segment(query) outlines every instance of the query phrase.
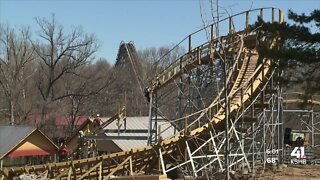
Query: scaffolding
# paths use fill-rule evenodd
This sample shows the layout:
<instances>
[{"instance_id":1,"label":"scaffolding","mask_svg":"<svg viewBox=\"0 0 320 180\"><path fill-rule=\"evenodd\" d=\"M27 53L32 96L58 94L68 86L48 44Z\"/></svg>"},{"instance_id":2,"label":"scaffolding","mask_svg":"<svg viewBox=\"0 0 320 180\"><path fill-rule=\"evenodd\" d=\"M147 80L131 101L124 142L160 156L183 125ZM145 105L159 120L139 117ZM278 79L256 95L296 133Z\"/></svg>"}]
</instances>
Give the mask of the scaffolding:
<instances>
[{"instance_id":1,"label":"scaffolding","mask_svg":"<svg viewBox=\"0 0 320 180\"><path fill-rule=\"evenodd\" d=\"M269 164L282 164L283 148L282 91L278 83L273 79L280 74L272 67L270 60L260 58L256 48L258 42L267 43L271 46L276 45L277 39L269 39L264 36L257 36L259 29L252 29L249 25L253 17L259 16L263 19L265 11L271 10L271 18L270 22L274 22L277 13L279 23L283 22L283 16L281 10L274 8L262 8L248 11L231 16L220 21L226 23L229 28L226 35L218 37L213 37L215 23L186 37L182 42L187 42L188 51L179 57L155 77L150 95L148 141L148 146L123 152L119 152L92 158L77 160L73 162L66 162L29 167L5 169L0 171L4 177L12 177L22 172L40 171L44 169L48 170L50 177L79 178L106 178L116 173L124 174L129 168L131 173L149 173L168 174L174 171L180 172L184 175L213 177L214 176L224 176L228 178L237 174L248 175L254 175L258 167L266 168L269 157L265 156L269 151L278 158ZM159 121L165 121L176 128L176 133L173 137L162 139L161 132L166 130L161 128ZM209 27L210 36L196 46L192 43L198 41L196 38L199 32L206 32ZM240 25L246 24L244 29L236 30L238 17L242 20ZM66 168L65 172L60 172L60 168Z\"/></svg>"}]
</instances>

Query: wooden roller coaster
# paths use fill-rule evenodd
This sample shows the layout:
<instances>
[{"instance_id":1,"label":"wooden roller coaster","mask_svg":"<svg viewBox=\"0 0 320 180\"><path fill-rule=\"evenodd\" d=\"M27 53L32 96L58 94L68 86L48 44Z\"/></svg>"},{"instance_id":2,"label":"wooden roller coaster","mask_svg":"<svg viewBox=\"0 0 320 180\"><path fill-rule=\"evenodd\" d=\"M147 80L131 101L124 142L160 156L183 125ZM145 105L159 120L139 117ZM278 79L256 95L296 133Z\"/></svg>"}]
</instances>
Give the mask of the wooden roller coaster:
<instances>
[{"instance_id":1,"label":"wooden roller coaster","mask_svg":"<svg viewBox=\"0 0 320 180\"><path fill-rule=\"evenodd\" d=\"M196 142L186 143L191 139L199 139L208 140L212 135L212 131L219 132L224 130L225 121L232 117L238 117L243 119L246 117L241 112L251 107L252 103L259 97L274 74L274 68L271 68L271 60L260 58L256 48L257 44L264 43L270 46L277 46L277 39L270 39L265 36L258 35L259 28L253 29L249 24L250 15L256 13L256 16L266 17L265 12L270 11L271 22L283 23L283 15L280 9L273 8L262 8L248 11L234 15L220 21L219 24L228 23L228 31L226 35L218 37L214 37L212 32L208 41L195 48L191 47L192 38L198 31L185 37L189 44L188 52L180 57L154 78L151 95L153 95L162 88L195 68L199 66L209 66L217 59L229 60L228 73L226 75L226 81L228 85L220 93L208 106L197 113L197 115L192 122L185 124L184 128L173 136L166 139L155 141L146 147L123 152L119 152L91 158L70 161L29 166L4 168L0 170L0 179L14 179L23 173L34 174L45 173L46 178L55 179L108 179L117 174L138 178L140 174L158 175L157 179L166 177L167 171L166 163L173 163L173 156L178 155L182 149L194 150L200 147ZM235 31L233 24L233 19L239 16L244 16L245 26L243 30L239 31ZM213 24L199 31L203 31L211 28L211 33L216 25ZM150 131L150 139L157 136ZM182 164L194 161L186 160ZM152 100L156 97L152 96L151 101L152 107ZM277 20L274 19L277 14L278 16ZM197 172L193 175L197 176ZM246 157L244 160L248 161Z\"/></svg>"}]
</instances>

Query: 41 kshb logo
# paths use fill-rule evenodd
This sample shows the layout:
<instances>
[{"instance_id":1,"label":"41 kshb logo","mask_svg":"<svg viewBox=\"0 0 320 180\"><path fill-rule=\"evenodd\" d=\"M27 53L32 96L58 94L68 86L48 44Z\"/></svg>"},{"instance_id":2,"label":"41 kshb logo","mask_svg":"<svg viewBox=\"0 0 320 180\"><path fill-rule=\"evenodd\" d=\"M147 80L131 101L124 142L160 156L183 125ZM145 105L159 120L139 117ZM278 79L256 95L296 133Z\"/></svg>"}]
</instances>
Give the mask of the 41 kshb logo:
<instances>
[{"instance_id":1,"label":"41 kshb logo","mask_svg":"<svg viewBox=\"0 0 320 180\"><path fill-rule=\"evenodd\" d=\"M306 160L305 151L304 147L295 147L293 151L291 152L291 156L294 157L296 158L291 159L291 164L306 164Z\"/></svg>"}]
</instances>

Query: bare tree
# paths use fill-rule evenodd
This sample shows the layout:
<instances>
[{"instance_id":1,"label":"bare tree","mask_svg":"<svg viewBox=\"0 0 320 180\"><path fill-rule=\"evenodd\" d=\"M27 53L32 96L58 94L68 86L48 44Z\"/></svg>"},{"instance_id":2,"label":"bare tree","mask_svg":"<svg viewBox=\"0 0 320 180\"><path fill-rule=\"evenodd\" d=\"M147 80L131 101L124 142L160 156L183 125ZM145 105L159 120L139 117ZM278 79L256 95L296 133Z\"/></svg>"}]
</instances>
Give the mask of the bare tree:
<instances>
[{"instance_id":1,"label":"bare tree","mask_svg":"<svg viewBox=\"0 0 320 180\"><path fill-rule=\"evenodd\" d=\"M62 78L64 82L59 85L61 85L60 89L63 89L69 97L64 99L63 104L66 105L62 108L62 112L64 110L64 114L68 114L70 122L70 128L73 129L75 124L78 117L82 115L90 115L87 113L91 112L98 113L101 108L107 105L99 103L99 99L104 99L100 97L103 92L110 87L114 80L110 67L106 60L101 59L92 64L80 67L72 74L68 74Z\"/></svg>"},{"instance_id":2,"label":"bare tree","mask_svg":"<svg viewBox=\"0 0 320 180\"><path fill-rule=\"evenodd\" d=\"M65 34L63 27L56 22L54 15L53 14L50 20L43 18L36 18L36 21L40 28L39 34L40 40L37 42L32 42L34 48L36 53L39 57L40 60L39 65L39 74L40 74L37 85L42 97L44 101L49 102L55 101L69 96L68 92L59 92L56 86L61 78L67 74L75 73L78 68L88 64L93 57L93 54L97 51L98 47L97 40L94 35L90 35L84 34L81 28L73 28L69 34Z\"/></svg>"},{"instance_id":3,"label":"bare tree","mask_svg":"<svg viewBox=\"0 0 320 180\"><path fill-rule=\"evenodd\" d=\"M19 114L16 107L22 103L26 104L26 83L29 78L35 73L27 67L35 59L34 52L29 41L31 34L28 28L21 28L18 34L12 29L8 26L1 26L0 29L0 85L4 93L4 97L8 103L8 107L10 114L10 122L12 125L15 124L15 114ZM30 111L28 108L28 111L25 105L22 109L24 114Z\"/></svg>"},{"instance_id":4,"label":"bare tree","mask_svg":"<svg viewBox=\"0 0 320 180\"><path fill-rule=\"evenodd\" d=\"M97 39L93 34L89 35L84 33L80 27L71 29L71 33L66 33L62 26L58 24L53 14L50 20L43 18L35 18L35 19L41 30L37 32L39 39L36 41L31 41L36 53L39 58L38 65L38 78L36 81L36 85L41 95L43 102L41 107L42 120L52 112L57 110L57 108L62 107L61 101L67 97L82 96L86 95L79 91L71 91L63 88L64 80L67 76L70 78L79 78L78 69L90 63L93 58L93 54L97 51L98 47Z\"/></svg>"},{"instance_id":5,"label":"bare tree","mask_svg":"<svg viewBox=\"0 0 320 180\"><path fill-rule=\"evenodd\" d=\"M183 47L179 46L162 46L158 48L152 47L153 48L148 48L138 51L138 55L140 62L141 60L142 68L142 78L145 83L146 84L150 85L151 81L151 80L156 74L161 72L164 68L168 66L181 55L185 53L185 49Z\"/></svg>"},{"instance_id":6,"label":"bare tree","mask_svg":"<svg viewBox=\"0 0 320 180\"><path fill-rule=\"evenodd\" d=\"M41 121L39 127L45 128L51 130L55 128L46 127L55 123L47 121L54 121L57 116L63 116L69 114L66 110L68 106L67 98L73 102L71 114L71 120L70 125L73 126L74 124L76 113L74 105L74 102L80 101L82 102L85 96L89 96L97 93L106 86L106 83L101 83L99 88L92 90L88 89L88 77L84 75L83 70L89 67L92 60L94 60L94 53L98 50L99 46L98 41L94 35L84 33L81 27L74 27L68 32L57 22L54 15L49 19L37 17L35 20L40 29L37 33L37 38L30 39L30 41L37 57L37 77L34 81L42 100L38 104L38 109L34 110L41 114Z\"/></svg>"}]
</instances>

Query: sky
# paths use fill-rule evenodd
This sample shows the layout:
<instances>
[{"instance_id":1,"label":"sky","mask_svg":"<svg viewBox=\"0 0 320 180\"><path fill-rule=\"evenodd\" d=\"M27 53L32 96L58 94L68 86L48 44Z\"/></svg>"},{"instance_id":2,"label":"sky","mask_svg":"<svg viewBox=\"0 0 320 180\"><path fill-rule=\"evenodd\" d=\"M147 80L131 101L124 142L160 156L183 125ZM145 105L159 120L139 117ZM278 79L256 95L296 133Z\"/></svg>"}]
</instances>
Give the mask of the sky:
<instances>
[{"instance_id":1,"label":"sky","mask_svg":"<svg viewBox=\"0 0 320 180\"><path fill-rule=\"evenodd\" d=\"M170 46L179 42L189 34L197 30L203 26L203 19L210 19L210 0L0 0L0 24L8 24L17 29L22 26L30 26L34 33L40 30L34 19L36 17L50 18L54 12L56 19L68 32L74 27L81 26L86 33L95 34L99 41L100 47L98 51L95 55L96 58L106 58L110 64L114 64L119 46L122 41L127 42L132 41L138 50L142 50L146 48L166 46ZM298 13L305 12L309 12L316 8L320 8L320 0L219 0L220 12L228 11L229 14L234 14L254 8L269 7L276 7L281 9L286 12L290 9ZM221 15L226 17L226 13Z\"/></svg>"}]
</instances>

